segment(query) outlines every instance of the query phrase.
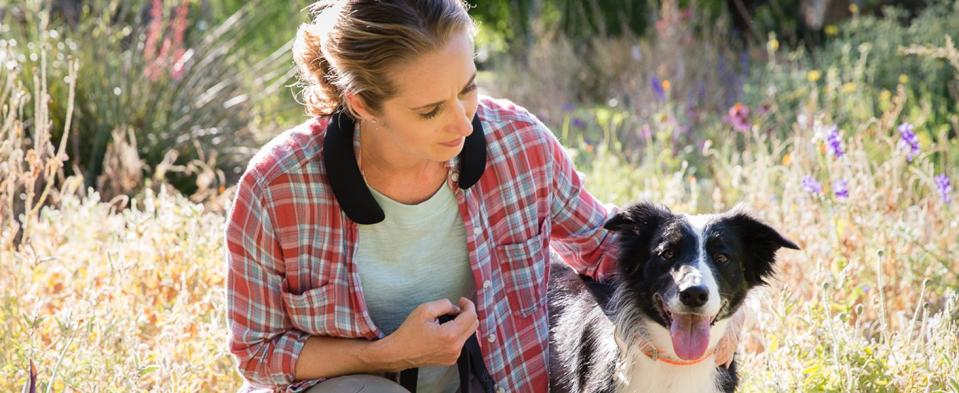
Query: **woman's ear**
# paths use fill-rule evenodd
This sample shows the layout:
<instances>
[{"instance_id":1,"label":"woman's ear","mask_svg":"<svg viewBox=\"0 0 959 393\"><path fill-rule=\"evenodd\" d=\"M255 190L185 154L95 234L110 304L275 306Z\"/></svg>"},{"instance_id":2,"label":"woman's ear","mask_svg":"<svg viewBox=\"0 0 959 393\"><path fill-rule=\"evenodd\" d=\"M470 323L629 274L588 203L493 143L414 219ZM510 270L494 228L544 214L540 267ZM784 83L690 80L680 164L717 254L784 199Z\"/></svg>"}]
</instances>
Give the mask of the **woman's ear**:
<instances>
[{"instance_id":1,"label":"woman's ear","mask_svg":"<svg viewBox=\"0 0 959 393\"><path fill-rule=\"evenodd\" d=\"M353 114L357 116L359 120L375 123L378 122L370 109L366 104L364 99L357 94L349 92L345 94L346 98L346 103Z\"/></svg>"}]
</instances>

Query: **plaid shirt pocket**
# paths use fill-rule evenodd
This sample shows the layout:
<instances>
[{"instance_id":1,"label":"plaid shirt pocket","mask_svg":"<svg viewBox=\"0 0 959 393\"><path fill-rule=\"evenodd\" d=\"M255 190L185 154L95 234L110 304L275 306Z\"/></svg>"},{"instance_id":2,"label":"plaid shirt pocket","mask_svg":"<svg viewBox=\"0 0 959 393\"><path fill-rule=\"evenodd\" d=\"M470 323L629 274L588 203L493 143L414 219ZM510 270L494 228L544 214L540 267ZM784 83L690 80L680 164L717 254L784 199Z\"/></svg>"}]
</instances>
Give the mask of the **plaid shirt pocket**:
<instances>
[{"instance_id":1,"label":"plaid shirt pocket","mask_svg":"<svg viewBox=\"0 0 959 393\"><path fill-rule=\"evenodd\" d=\"M546 279L549 251L547 233L542 231L528 240L517 243L498 245L494 247L498 265L504 279L508 300L511 308L525 318L532 314L541 306L545 304Z\"/></svg>"}]
</instances>

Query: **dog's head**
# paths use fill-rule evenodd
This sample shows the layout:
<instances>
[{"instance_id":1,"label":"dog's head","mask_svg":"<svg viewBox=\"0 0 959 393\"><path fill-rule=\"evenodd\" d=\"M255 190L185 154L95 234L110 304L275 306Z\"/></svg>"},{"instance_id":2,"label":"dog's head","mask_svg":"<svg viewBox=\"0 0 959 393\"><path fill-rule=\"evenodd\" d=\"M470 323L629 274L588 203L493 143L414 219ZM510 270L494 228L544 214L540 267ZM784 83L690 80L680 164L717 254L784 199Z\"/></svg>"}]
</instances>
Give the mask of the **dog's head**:
<instances>
[{"instance_id":1,"label":"dog's head","mask_svg":"<svg viewBox=\"0 0 959 393\"><path fill-rule=\"evenodd\" d=\"M776 251L782 247L799 249L794 243L785 238L772 228L738 209L719 215L693 216L674 214L666 208L647 203L640 203L629 207L612 218L605 225L606 229L621 233L620 278L635 297L631 306L640 308L652 321L668 330L676 355L683 359L692 360L703 356L709 344L711 326L718 321L729 317L742 303L751 288L763 284L772 275Z\"/></svg>"}]
</instances>

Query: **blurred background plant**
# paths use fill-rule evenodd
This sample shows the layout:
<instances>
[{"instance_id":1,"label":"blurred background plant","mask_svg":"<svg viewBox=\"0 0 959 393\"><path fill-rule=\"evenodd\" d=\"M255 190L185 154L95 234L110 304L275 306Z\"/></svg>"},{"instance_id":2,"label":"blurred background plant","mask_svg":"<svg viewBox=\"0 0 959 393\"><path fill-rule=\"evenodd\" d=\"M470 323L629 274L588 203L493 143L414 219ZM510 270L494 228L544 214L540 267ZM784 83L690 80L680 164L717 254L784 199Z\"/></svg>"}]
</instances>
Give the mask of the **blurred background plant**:
<instances>
[{"instance_id":1,"label":"blurred background plant","mask_svg":"<svg viewBox=\"0 0 959 393\"><path fill-rule=\"evenodd\" d=\"M292 105L280 106L277 97L292 74L289 68L288 47L271 40L260 30L288 17L285 7L267 7L258 1L211 6L209 2L157 0L84 2L30 0L3 7L3 27L10 57L20 60L22 81L32 81L34 66L39 60L40 42L48 43L43 50L48 59L49 89L54 138L59 137L65 123L63 105L67 100L67 64L74 59L81 65L76 76L76 98L71 143L67 150L72 160L66 171L83 175L85 186L101 186L108 196L135 193L164 160L175 153L175 162L186 164L201 157L203 150L217 150L205 155L210 168L222 173L222 178L234 180L263 138L259 128L275 124L256 109L270 109L270 114L297 111ZM167 172L166 180L188 195L200 190L194 179L200 174ZM52 14L49 27L41 31L40 20ZM215 188L226 185L221 183L209 185Z\"/></svg>"},{"instance_id":2,"label":"blurred background plant","mask_svg":"<svg viewBox=\"0 0 959 393\"><path fill-rule=\"evenodd\" d=\"M602 200L620 205L641 199L662 203L679 212L717 212L742 202L802 246L802 251L781 254L778 280L747 304L751 311L740 357L744 392L959 391L959 312L955 311L959 275L959 220L956 188L959 145L959 1L728 0L654 1L491 0L474 3L471 12L478 21L477 55L482 92L514 101L531 110L561 139L587 180L587 188ZM297 100L289 43L309 1L256 0L0 1L0 392L31 385L46 391L147 390L237 390L241 380L225 347L222 231L233 184L249 157L270 137L308 118Z\"/></svg>"}]
</instances>

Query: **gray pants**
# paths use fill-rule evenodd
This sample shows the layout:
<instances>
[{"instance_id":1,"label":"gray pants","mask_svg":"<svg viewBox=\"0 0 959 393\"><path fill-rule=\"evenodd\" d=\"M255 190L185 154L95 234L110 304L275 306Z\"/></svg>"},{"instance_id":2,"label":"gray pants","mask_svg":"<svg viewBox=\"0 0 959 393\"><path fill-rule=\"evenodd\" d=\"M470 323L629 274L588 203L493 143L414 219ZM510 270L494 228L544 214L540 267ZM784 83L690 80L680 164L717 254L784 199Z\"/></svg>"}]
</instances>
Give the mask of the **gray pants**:
<instances>
[{"instance_id":1,"label":"gray pants","mask_svg":"<svg viewBox=\"0 0 959 393\"><path fill-rule=\"evenodd\" d=\"M366 374L357 374L332 378L318 384L305 392L308 393L406 393L410 393L400 385L388 379L378 376ZM471 392L483 392L482 387L476 378L471 378Z\"/></svg>"},{"instance_id":2,"label":"gray pants","mask_svg":"<svg viewBox=\"0 0 959 393\"><path fill-rule=\"evenodd\" d=\"M305 392L308 393L372 393L376 392L389 393L410 393L400 385L388 379L378 376L363 374L357 374L332 378L322 382Z\"/></svg>"}]
</instances>

